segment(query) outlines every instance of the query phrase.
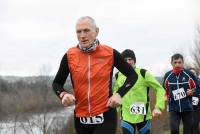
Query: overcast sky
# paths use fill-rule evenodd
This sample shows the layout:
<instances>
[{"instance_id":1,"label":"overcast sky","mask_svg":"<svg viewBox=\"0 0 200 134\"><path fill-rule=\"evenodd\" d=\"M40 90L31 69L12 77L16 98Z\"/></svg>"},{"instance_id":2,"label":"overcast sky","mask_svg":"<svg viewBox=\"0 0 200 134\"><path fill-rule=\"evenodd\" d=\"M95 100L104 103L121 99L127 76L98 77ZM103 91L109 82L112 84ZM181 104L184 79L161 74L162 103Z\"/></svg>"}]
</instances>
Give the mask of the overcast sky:
<instances>
[{"instance_id":1,"label":"overcast sky","mask_svg":"<svg viewBox=\"0 0 200 134\"><path fill-rule=\"evenodd\" d=\"M77 44L77 41L75 31L75 24L77 19L82 16L92 16L101 30L98 37L101 43L107 44L121 52L122 51L127 48L135 50L138 66L150 70L155 75L162 75L165 70L170 69L170 57L173 53L178 52L184 53L188 57L189 53L194 45L196 25L199 23L199 8L200 8L198 0L70 0L0 0L0 75L17 75L21 76L36 75L47 73L55 75L58 69L62 57L68 48Z\"/></svg>"}]
</instances>

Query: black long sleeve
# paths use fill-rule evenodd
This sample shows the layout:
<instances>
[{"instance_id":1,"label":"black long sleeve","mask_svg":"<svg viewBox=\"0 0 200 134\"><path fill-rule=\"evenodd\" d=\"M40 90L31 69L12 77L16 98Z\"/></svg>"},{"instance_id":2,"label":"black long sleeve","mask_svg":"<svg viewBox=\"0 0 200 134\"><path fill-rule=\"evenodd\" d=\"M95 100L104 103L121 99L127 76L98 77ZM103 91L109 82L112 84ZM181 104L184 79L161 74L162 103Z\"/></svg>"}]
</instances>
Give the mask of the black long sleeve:
<instances>
[{"instance_id":1,"label":"black long sleeve","mask_svg":"<svg viewBox=\"0 0 200 134\"><path fill-rule=\"evenodd\" d=\"M57 96L59 96L61 92L65 91L63 87L67 78L69 74L69 70L67 58L67 54L65 54L62 59L60 65L59 69L56 75L52 85L53 89Z\"/></svg>"},{"instance_id":2,"label":"black long sleeve","mask_svg":"<svg viewBox=\"0 0 200 134\"><path fill-rule=\"evenodd\" d=\"M138 75L137 74L131 65L130 65L126 62L118 51L114 49L114 66L123 74L127 77L127 78L122 87L121 86L117 92L118 93L119 93L122 98L131 88L136 82L138 78Z\"/></svg>"}]
</instances>

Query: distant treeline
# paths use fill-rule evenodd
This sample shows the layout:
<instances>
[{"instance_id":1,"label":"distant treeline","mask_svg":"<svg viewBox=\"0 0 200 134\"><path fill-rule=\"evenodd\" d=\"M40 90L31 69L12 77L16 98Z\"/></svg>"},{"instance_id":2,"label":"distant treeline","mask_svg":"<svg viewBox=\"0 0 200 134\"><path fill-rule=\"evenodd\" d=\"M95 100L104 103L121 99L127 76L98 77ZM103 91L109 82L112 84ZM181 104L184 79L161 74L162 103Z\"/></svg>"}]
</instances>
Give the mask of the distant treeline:
<instances>
[{"instance_id":1,"label":"distant treeline","mask_svg":"<svg viewBox=\"0 0 200 134\"><path fill-rule=\"evenodd\" d=\"M33 112L50 111L55 108L57 108L62 107L62 106L58 98L55 94L52 89L52 80L53 78L49 76L38 76L36 77L12 77L7 78L1 77L0 78L0 118L5 117L10 114L15 113ZM70 85L66 85L66 86L71 87L70 83L69 81L65 82ZM67 89L71 89L73 88L69 88Z\"/></svg>"}]
</instances>

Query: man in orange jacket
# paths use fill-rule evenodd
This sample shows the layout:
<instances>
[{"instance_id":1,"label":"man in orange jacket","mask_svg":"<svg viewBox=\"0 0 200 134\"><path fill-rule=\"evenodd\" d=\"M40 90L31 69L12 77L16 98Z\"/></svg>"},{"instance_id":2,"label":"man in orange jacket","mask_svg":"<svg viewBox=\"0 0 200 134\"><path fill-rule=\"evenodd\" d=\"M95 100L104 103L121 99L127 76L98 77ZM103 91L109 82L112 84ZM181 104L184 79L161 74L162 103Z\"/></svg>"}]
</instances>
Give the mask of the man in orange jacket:
<instances>
[{"instance_id":1,"label":"man in orange jacket","mask_svg":"<svg viewBox=\"0 0 200 134\"><path fill-rule=\"evenodd\" d=\"M135 83L137 80L137 75L133 68L124 60L118 51L106 45L100 43L97 38L96 38L99 32L99 29L96 25L94 19L88 16L84 16L79 19L76 24L76 32L79 43L75 46L71 48L66 52L61 61L60 67L53 82L53 88L56 94L61 100L62 104L65 106L69 106L75 104L75 117L74 115L76 133L81 134L115 134L117 125L117 116L115 107L119 106L121 103L121 97L123 97ZM116 93L112 95L112 76L114 66L127 77L125 82ZM64 90L63 86L68 76L70 74L74 92L74 95L69 93L65 90Z\"/></svg>"}]
</instances>

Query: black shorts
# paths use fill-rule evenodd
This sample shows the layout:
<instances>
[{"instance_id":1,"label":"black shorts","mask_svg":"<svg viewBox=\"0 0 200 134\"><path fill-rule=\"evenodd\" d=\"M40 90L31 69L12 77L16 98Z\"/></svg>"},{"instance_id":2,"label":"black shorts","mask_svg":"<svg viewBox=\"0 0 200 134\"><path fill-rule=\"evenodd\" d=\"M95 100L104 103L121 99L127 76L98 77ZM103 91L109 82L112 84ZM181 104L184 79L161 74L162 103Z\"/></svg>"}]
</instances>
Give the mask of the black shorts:
<instances>
[{"instance_id":1,"label":"black shorts","mask_svg":"<svg viewBox=\"0 0 200 134\"><path fill-rule=\"evenodd\" d=\"M121 121L121 125L123 133L124 134L135 134L136 132L136 128L138 132L138 134L150 134L151 124L150 120L147 120L143 122L137 123L133 123L135 124L127 122L123 120Z\"/></svg>"},{"instance_id":2,"label":"black shorts","mask_svg":"<svg viewBox=\"0 0 200 134\"><path fill-rule=\"evenodd\" d=\"M103 113L104 120L103 123L99 124L85 124L81 123L80 118L81 117L74 117L75 129L77 134L116 134L117 126L117 114L116 109L110 108L109 110Z\"/></svg>"}]
</instances>

